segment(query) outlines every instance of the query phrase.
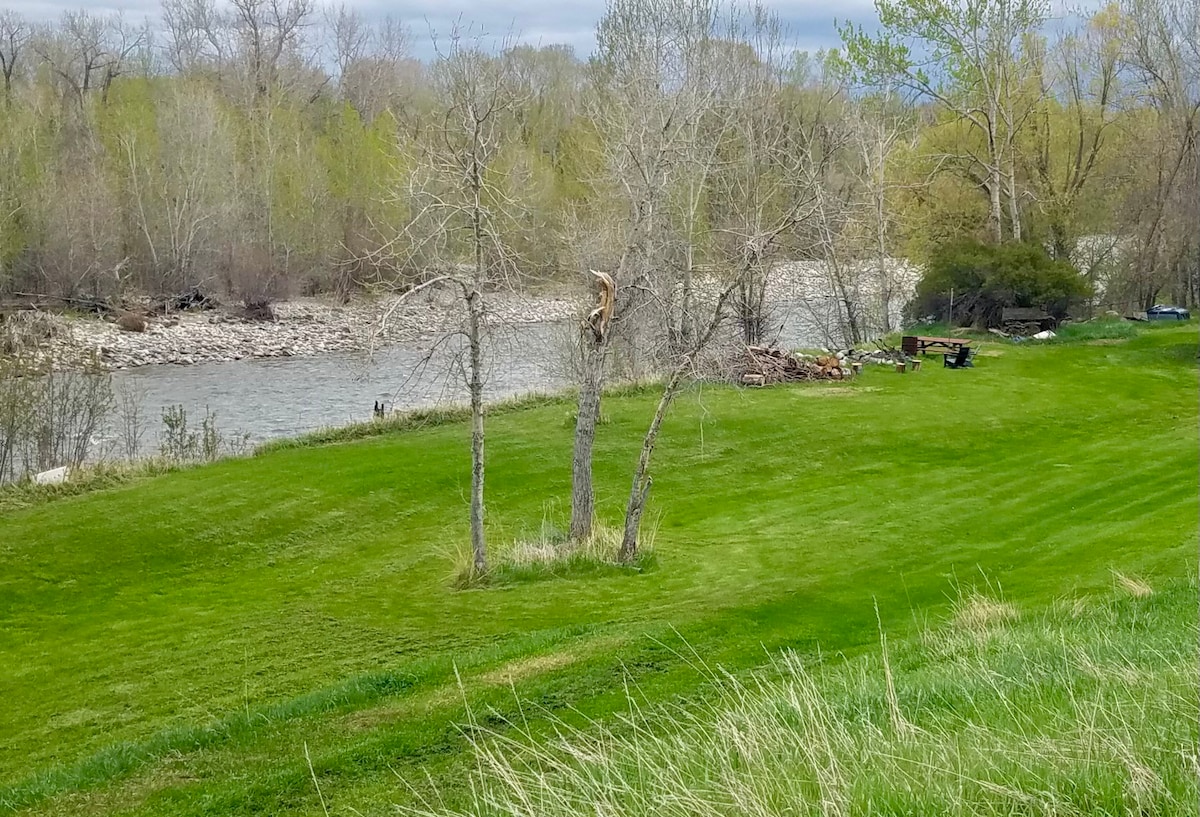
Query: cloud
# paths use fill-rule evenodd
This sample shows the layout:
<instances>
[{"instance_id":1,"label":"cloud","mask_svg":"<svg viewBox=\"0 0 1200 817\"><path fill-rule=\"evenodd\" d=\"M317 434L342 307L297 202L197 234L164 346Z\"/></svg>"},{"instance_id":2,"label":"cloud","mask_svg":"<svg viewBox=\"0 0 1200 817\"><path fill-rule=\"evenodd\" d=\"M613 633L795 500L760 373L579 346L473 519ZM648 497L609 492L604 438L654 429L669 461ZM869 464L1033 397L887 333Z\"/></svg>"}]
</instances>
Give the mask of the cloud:
<instances>
[{"instance_id":1,"label":"cloud","mask_svg":"<svg viewBox=\"0 0 1200 817\"><path fill-rule=\"evenodd\" d=\"M418 54L426 57L433 52L432 37L445 38L456 24L470 24L498 42L508 38L535 45L568 44L582 57L594 49L594 28L606 9L605 0L512 0L508 2L493 2L489 0L409 0L403 3L384 0L344 0L347 6L358 10L369 19L379 19L389 15L404 21L412 30ZM834 10L824 0L779 0L766 3L786 24L796 47L805 51L837 46L838 40L833 17L868 23L874 20L873 0L842 0ZM99 13L121 11L132 20L157 19L160 9L159 0L8 0L5 5L32 20L47 22L54 20L65 10L82 8Z\"/></svg>"}]
</instances>

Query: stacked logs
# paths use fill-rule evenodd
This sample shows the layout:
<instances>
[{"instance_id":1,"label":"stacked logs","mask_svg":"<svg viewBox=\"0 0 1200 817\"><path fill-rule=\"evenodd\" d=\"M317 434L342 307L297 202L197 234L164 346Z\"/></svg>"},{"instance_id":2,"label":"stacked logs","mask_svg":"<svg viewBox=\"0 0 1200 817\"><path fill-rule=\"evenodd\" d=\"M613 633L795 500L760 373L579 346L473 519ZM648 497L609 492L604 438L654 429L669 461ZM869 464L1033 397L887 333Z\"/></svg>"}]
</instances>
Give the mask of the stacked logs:
<instances>
[{"instance_id":1,"label":"stacked logs","mask_svg":"<svg viewBox=\"0 0 1200 817\"><path fill-rule=\"evenodd\" d=\"M741 363L739 381L746 385L766 385L775 383L820 380L840 380L851 377L851 370L843 360L834 355L824 355L812 356L788 352L784 350L758 346L747 346Z\"/></svg>"}]
</instances>

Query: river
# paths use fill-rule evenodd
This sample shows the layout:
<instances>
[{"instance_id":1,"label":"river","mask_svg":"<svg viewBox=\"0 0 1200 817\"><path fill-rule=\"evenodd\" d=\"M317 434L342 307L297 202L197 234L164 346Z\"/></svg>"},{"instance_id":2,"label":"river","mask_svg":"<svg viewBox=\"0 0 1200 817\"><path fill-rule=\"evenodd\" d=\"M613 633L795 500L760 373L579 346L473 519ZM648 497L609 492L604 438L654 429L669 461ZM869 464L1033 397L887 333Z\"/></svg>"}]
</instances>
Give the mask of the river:
<instances>
[{"instance_id":1,"label":"river","mask_svg":"<svg viewBox=\"0 0 1200 817\"><path fill-rule=\"evenodd\" d=\"M185 366L157 365L113 372L114 389L134 395L141 407L141 416L150 421L142 446L149 451L157 448L157 423L167 406L183 405L194 428L207 411L214 416L218 427L226 437L246 435L253 442L301 434L314 429L370 419L376 401L395 411L462 402L467 397L462 370L462 342L451 339L432 351L426 346L399 344L386 346L369 357L364 353L333 353L310 357L268 358ZM486 391L489 401L530 392L560 390L570 383L565 358L565 328L560 324L528 324L492 334L488 340Z\"/></svg>"},{"instance_id":2,"label":"river","mask_svg":"<svg viewBox=\"0 0 1200 817\"><path fill-rule=\"evenodd\" d=\"M379 349L371 358L359 353L332 353L311 357L251 359L186 366L154 365L114 372L114 387L136 396L147 430L142 439L143 454L157 450L161 413L169 406L182 405L194 429L207 411L215 415L217 426L227 438L247 436L251 443L301 434L315 429L369 419L376 400L398 410L463 402L467 397L462 370L462 338L430 351L426 345L398 344ZM526 393L557 391L572 384L568 352L574 331L565 323L531 323L489 333L486 398L492 400ZM795 305L776 309L779 342L795 347L820 345L822 333L804 310ZM119 436L115 430L104 435L112 445Z\"/></svg>"}]
</instances>

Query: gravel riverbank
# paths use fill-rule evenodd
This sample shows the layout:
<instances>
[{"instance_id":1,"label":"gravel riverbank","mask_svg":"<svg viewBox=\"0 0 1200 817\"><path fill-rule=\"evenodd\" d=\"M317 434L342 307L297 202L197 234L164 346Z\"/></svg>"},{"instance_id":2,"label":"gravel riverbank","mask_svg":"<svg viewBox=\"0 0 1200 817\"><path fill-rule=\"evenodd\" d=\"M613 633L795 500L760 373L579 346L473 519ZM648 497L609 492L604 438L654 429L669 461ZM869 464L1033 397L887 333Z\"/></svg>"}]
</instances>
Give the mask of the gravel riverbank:
<instances>
[{"instance_id":1,"label":"gravel riverbank","mask_svg":"<svg viewBox=\"0 0 1200 817\"><path fill-rule=\"evenodd\" d=\"M37 321L28 326L41 355L49 356L56 366L70 368L92 359L113 370L160 364L184 365L258 358L306 357L335 352L363 351L398 342L416 342L433 339L462 325L462 300L450 289L429 289L401 302L397 297L352 300L348 305L320 298L299 298L274 305L275 320L248 320L231 308L181 312L146 319L145 331L122 331L114 320L61 315L47 312L35 313ZM766 304L786 304L806 337L822 338L837 328L829 271L821 264L783 263L776 268L767 283ZM583 317L595 296L588 286L547 293L491 293L486 300L490 323L507 326L573 320ZM892 291L888 301L892 327L900 320L899 308L911 297L919 270L901 261L890 261L885 277L873 272L857 274L853 295L869 313L878 310L883 280ZM719 281L696 281L699 301L711 301L722 287Z\"/></svg>"},{"instance_id":2,"label":"gravel riverbank","mask_svg":"<svg viewBox=\"0 0 1200 817\"><path fill-rule=\"evenodd\" d=\"M42 313L42 353L49 355L57 366L74 367L94 356L105 368L116 370L159 364L185 365L246 359L311 356L334 352L363 351L389 343L433 338L458 325L461 307L450 292L428 292L397 305L395 298L353 301L345 305L318 298L302 298L276 304L274 321L248 320L225 308L180 313L147 319L145 332L123 331L111 320ZM520 295L500 293L490 296L487 303L492 323L506 325L563 321L580 315L585 305L560 295Z\"/></svg>"}]
</instances>

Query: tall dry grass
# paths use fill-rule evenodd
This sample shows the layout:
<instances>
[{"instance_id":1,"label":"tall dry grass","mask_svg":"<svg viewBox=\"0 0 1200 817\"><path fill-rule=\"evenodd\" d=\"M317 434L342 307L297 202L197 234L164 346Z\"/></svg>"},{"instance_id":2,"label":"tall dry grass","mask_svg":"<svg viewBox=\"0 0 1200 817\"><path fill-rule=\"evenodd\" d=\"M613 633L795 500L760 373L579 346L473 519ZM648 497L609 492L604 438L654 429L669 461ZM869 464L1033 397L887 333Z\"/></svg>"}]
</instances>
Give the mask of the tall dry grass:
<instances>
[{"instance_id":1,"label":"tall dry grass","mask_svg":"<svg viewBox=\"0 0 1200 817\"><path fill-rule=\"evenodd\" d=\"M959 599L945 625L859 660L825 664L790 652L779 657L767 673L751 680L714 676L717 695L703 704L646 710L631 701L630 714L615 722L530 735L519 723L474 740L478 762L465 809L429 802L418 814L632 817L750 817L882 815L1193 815L1198 805L1196 585L1190 581L1150 595L1126 589L1110 598L1067 601L1040 615L1023 615L1013 604L972 594Z\"/></svg>"}]
</instances>

